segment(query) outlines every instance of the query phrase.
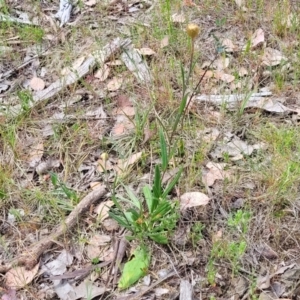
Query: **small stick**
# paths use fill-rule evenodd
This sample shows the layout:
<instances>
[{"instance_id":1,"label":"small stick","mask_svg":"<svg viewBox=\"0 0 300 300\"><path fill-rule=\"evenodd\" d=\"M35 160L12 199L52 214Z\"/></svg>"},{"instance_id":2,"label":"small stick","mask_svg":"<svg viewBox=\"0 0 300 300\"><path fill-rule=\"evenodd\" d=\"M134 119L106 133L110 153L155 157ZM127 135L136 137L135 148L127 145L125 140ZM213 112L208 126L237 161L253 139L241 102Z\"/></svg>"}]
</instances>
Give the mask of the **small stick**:
<instances>
[{"instance_id":1,"label":"small stick","mask_svg":"<svg viewBox=\"0 0 300 300\"><path fill-rule=\"evenodd\" d=\"M136 294L138 295L134 295L131 297L127 299L130 300L140 300L143 295L147 293L151 290L155 288L158 285L164 281L177 274L175 273L177 272L172 272L165 276L166 277L161 278L151 285L144 290L143 290Z\"/></svg>"},{"instance_id":2,"label":"small stick","mask_svg":"<svg viewBox=\"0 0 300 300\"><path fill-rule=\"evenodd\" d=\"M35 244L30 247L20 255L4 266L0 266L0 273L5 273L9 270L15 266L20 265L25 265L27 269L32 269L37 263L41 255L55 243L55 241L68 231L74 226L83 214L84 212L88 210L91 205L104 196L107 192L106 188L107 187L103 186L91 192L83 198L65 220L48 236L39 241Z\"/></svg>"}]
</instances>

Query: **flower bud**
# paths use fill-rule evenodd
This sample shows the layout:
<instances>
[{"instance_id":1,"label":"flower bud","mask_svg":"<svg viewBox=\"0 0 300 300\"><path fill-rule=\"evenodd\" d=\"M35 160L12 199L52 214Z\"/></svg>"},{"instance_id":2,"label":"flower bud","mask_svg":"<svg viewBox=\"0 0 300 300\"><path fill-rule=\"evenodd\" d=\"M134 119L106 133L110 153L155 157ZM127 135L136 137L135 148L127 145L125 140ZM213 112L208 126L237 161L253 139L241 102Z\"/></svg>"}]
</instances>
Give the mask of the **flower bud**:
<instances>
[{"instance_id":1,"label":"flower bud","mask_svg":"<svg viewBox=\"0 0 300 300\"><path fill-rule=\"evenodd\" d=\"M200 30L199 26L196 24L191 23L187 25L186 31L189 37L190 37L194 40L199 34Z\"/></svg>"},{"instance_id":2,"label":"flower bud","mask_svg":"<svg viewBox=\"0 0 300 300\"><path fill-rule=\"evenodd\" d=\"M103 161L107 161L109 157L107 153L105 152L100 155L100 156Z\"/></svg>"}]
</instances>

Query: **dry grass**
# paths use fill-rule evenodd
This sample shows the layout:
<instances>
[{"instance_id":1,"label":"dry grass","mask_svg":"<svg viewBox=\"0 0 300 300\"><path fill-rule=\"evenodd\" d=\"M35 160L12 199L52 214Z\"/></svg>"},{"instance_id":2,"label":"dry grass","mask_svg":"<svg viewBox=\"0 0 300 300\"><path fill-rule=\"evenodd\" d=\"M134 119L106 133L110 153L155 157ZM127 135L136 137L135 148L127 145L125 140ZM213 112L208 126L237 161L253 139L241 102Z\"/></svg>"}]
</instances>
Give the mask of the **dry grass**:
<instances>
[{"instance_id":1,"label":"dry grass","mask_svg":"<svg viewBox=\"0 0 300 300\"><path fill-rule=\"evenodd\" d=\"M218 39L229 38L238 45L246 43L257 28L264 29L267 46L280 50L289 60L290 66L271 68L266 76L261 65L262 48L232 54L229 70L239 80L237 74L242 66L249 72L248 80L240 79L241 86L233 91L228 84L212 79L204 80L198 93L215 94L246 93L269 85L274 95L283 98L287 106L298 108L299 82L300 76L299 27L295 16L289 27L285 21L291 13L299 14L299 6L291 1L260 0L246 1L247 12L237 9L234 1L216 0L195 1L196 6L184 6L182 1L160 1L147 13L137 13L133 22L124 14L99 3L89 12L82 6L82 17L72 16L75 25L66 27L56 32L45 18L40 28L0 23L0 45L13 47L8 53L0 54L1 72L22 63L29 45L50 47L46 54L41 56L37 70L43 67L48 68L44 80L49 83L57 79L62 69L91 49L100 48L114 37L130 37L136 48L149 47L157 53L147 60L154 79L150 87L139 86L132 78L122 90L99 97L106 83L94 81L93 76L88 76L59 94L51 101L0 124L0 206L2 213L0 229L0 259L4 261L14 256L36 240L36 232L51 230L58 220L64 219L75 204L55 189L47 175L39 176L28 164L28 159L38 143L42 142L44 147L42 160L57 159L62 163L54 171L67 187L76 191L79 198L88 190L90 181L102 180L114 186L115 175L90 172L101 153L106 152L116 160L140 151L145 153L141 163L133 167L122 182L139 190L143 184L140 178L153 171L153 166L160 156L157 129L161 122L170 132L181 97L182 85L179 65L188 65L191 46L184 30L187 22L197 23L202 31L196 42L196 59L193 84L199 79L202 62L213 59L216 52L216 41L212 34ZM195 105L183 123L183 128L177 131L176 164L185 166L184 173L172 198L187 191L199 191L210 194L211 200L207 207L193 209L181 216L173 239L167 248L149 244L152 250L151 272L155 274L161 269L175 267L182 276L197 278L195 294L207 299L229 299L235 292L236 280L242 277L248 292L248 299L258 299L261 290L255 287L255 280L263 269L273 272L283 261L287 264L298 259L300 230L299 225L299 137L298 119L290 114L278 115L259 110L247 109L230 110L225 106ZM114 124L113 110L120 94L133 98L136 104L135 130L119 140L110 137L110 132ZM265 148L234 162L225 155L219 159L212 157L212 151L228 132L251 144L263 142ZM228 180L218 181L208 189L202 181L203 167L208 161L225 162L234 175ZM97 217L92 212L89 218L78 224L78 231L61 242L66 246L83 247L99 224L93 219ZM65 106L64 110L75 114L76 118L69 122L53 124L54 135L43 137L42 131L51 115L61 111L60 104ZM84 118L86 110L99 107L100 102L109 116L104 123ZM14 90L5 95L5 100L25 102L24 97L18 93L24 89L22 80ZM220 134L217 140L206 141L200 131L209 128L217 128ZM124 67L115 65L110 76L133 77ZM30 78L25 67L12 76L12 82ZM33 298L39 287L39 282L28 287L26 299ZM181 12L187 21L179 24L172 22L172 14ZM8 213L15 215L17 220L13 227L6 220ZM45 4L35 4L39 17L45 9ZM174 292L179 288L176 280L167 286ZM161 40L168 35L169 45L161 49ZM152 133L151 139L144 141L145 127ZM28 0L21 4L25 11L34 4ZM66 104L79 95L79 100L73 107ZM274 250L273 254L263 252L267 246ZM287 289L286 295L291 298L296 293ZM18 35L17 44L9 42ZM21 210L25 215L18 215ZM89 260L84 252L84 259Z\"/></svg>"}]
</instances>

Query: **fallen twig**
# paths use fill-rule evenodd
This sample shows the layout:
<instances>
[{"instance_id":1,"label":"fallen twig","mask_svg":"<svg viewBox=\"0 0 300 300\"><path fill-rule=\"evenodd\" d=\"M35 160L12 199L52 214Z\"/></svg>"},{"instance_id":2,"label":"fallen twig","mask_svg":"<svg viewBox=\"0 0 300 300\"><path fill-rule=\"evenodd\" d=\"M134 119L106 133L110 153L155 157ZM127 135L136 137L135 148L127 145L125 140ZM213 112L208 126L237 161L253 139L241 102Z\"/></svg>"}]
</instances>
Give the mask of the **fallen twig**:
<instances>
[{"instance_id":1,"label":"fallen twig","mask_svg":"<svg viewBox=\"0 0 300 300\"><path fill-rule=\"evenodd\" d=\"M94 265L90 265L86 267L72 272L68 272L62 275L52 276L47 278L47 279L52 280L71 279L73 279L77 277L77 280L79 281L83 279L91 273L95 269L104 267L110 264L112 262L111 260L109 261L104 262ZM79 276L80 279L78 279Z\"/></svg>"},{"instance_id":2,"label":"fallen twig","mask_svg":"<svg viewBox=\"0 0 300 300\"><path fill-rule=\"evenodd\" d=\"M142 296L147 293L153 289L158 285L164 281L177 274L174 272L172 272L165 276L166 277L161 278L145 289L139 292L135 295L131 296L129 296L128 300L137 300L141 299Z\"/></svg>"},{"instance_id":3,"label":"fallen twig","mask_svg":"<svg viewBox=\"0 0 300 300\"><path fill-rule=\"evenodd\" d=\"M20 265L25 265L28 269L32 269L38 262L40 256L56 242L62 235L71 230L80 218L84 212L88 210L90 206L102 197L107 193L106 187L104 186L91 192L81 200L67 218L57 227L53 231L50 235L44 238L32 246L27 250L7 264L3 266L0 266L0 273L4 273L15 266Z\"/></svg>"}]
</instances>

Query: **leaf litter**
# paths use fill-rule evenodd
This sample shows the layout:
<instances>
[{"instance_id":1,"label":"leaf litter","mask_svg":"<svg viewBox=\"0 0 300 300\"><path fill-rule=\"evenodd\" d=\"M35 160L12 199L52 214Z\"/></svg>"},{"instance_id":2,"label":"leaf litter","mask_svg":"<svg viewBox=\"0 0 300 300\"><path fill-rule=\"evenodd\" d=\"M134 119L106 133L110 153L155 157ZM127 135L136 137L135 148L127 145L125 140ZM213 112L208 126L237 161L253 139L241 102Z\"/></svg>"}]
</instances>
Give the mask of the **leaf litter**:
<instances>
[{"instance_id":1,"label":"leaf litter","mask_svg":"<svg viewBox=\"0 0 300 300\"><path fill-rule=\"evenodd\" d=\"M33 90L33 99L28 102L32 110L31 116L35 122L41 110L37 105L45 100L51 102L55 98L54 102L61 98L68 97L73 98L73 107L78 108L76 112L69 113L70 106L59 103L52 106L42 104L43 109L49 107L46 122L50 116L58 116L44 131L43 140L33 139L31 143L23 143L22 149L27 149L20 155L22 159L18 168L30 169L33 183L34 174L49 176L50 172L56 172L67 181L69 187L86 186L81 191L92 189L96 192L104 188L104 182L113 180L116 172L123 176L129 169L135 177L135 171L130 167L137 166L143 156L143 164L155 159L148 157L148 146L153 141L146 137L142 150L140 145L127 154L126 158L119 157L115 152L106 159L100 155L107 150L102 142L108 133L113 141L132 133L135 127L133 120L136 114L136 108L126 95L113 109L108 105L103 106L102 103L116 100L123 93L132 93L127 90L128 84L127 77L133 75L135 84L148 86L158 79L152 68L158 59L172 49L174 41L170 30L167 34L163 39L165 32L155 40L147 40L143 43L134 44L128 48L128 41L121 41L122 47L116 46L120 53L114 50L114 45L121 45L116 41L97 51L86 51L85 55L77 59L81 41L75 46L77 53L72 56L73 63L66 62L63 58L59 64L60 70L53 70L52 64L46 65L47 72L42 72L40 62L46 63L41 56L28 63L29 54L25 57L26 65L19 69L17 76L21 74L26 77L21 83L13 84L15 79L8 76L7 82L2 82L1 97L5 93L10 92L13 85L17 87L25 86ZM207 225L214 227L214 233L206 229L204 238L197 242L201 245L201 256L208 261L208 245L222 241L226 246L226 238L230 238L230 234L225 229L226 225L221 218L217 220L210 216L217 216L220 211L222 216L234 214L234 210L227 213L228 207L233 207L230 202L240 198L246 203L248 198L243 194L248 184L229 192L225 189L219 190L225 180L228 185L232 184L231 180L244 162L251 158L256 159L257 150L270 151L263 142L255 142L240 138L236 132L228 134L224 137L222 126L226 126L224 120L230 123L226 114L220 111L226 106L233 114L241 108L245 108L241 121L245 116L260 112L268 112L271 121L275 117L286 118L286 122L290 122L289 115L298 115L298 107L292 106L285 95L277 95L276 89L266 92L254 90L247 92L243 91L244 83L241 78L250 82L251 89L265 84L264 80L270 81L275 73L290 69L284 67L294 60L293 56L285 55L280 44L272 43L267 26L263 26L254 32L246 32L239 31L235 36L231 34L226 24L222 28L220 42L226 53L220 55L210 70L206 70L208 64L202 66L199 73L205 76L204 86L200 94L195 96L196 101L202 108L201 117L206 118L204 131L197 128L197 139L205 143L200 145L209 159L200 162L197 168L199 172L196 179L198 192L188 192L196 188L187 184L185 190L176 189L176 194L179 200L181 210L188 211L192 208L203 207L193 212L201 215L199 220ZM262 275L258 275L258 268L251 268L257 275L257 288L265 290L264 294L256 291L262 297L293 297L287 291L293 283L293 276L298 273L299 266L292 264L282 267L278 264L278 250L280 258L280 249L275 249L274 244L259 250L262 265L267 262L263 260L274 260L273 266L278 269L278 273L270 271ZM113 259L115 254L110 235L118 230L117 224L109 224L112 219L108 218L107 209L113 203L109 199L89 208L89 212L94 217L83 219L88 224L87 231L93 228L93 218L97 218L100 222L100 232L94 233L88 232L90 245L94 245L101 253L97 252L97 257L103 260ZM98 274L96 281L84 280L75 284L68 280L56 284L54 290L61 299L77 299L87 297L95 297L111 290L106 286ZM43 255L48 261L41 260L41 267L37 264L28 270L24 268L19 272L23 273L23 283L17 281L12 269L5 274L14 278L7 282L9 286L15 279L14 286L20 289L25 286L34 286L39 288L39 283L32 280L37 276L43 281L43 277L36 271L46 266L51 267L52 261L53 272L65 273L67 268L77 268L79 263L69 257L63 259L67 264L59 266L58 258L53 260L53 256L50 251L49 256ZM91 15L97 13L97 1L84 1L86 6L82 11L75 5L63 5L65 1L60 1L60 7L56 16L60 21L59 25L64 29L80 24L83 10L88 8ZM241 280L238 284L228 281L226 273L222 267L222 259L220 259L216 281L211 289L205 282L203 292L207 298L212 297L217 299L228 298L232 295L221 295L218 291L218 287L226 284L237 287L235 293L239 295L240 299L245 298L250 288ZM128 9L122 3L100 3L108 9L111 20L116 20L127 14L134 14L148 7L147 1L140 3L129 3ZM191 1L185 1L183 11L174 9L168 19L180 33L189 17L189 10L198 8L196 4ZM90 131L94 131L93 136L97 141L98 153L93 156L86 147L76 134L68 136L77 126L82 134L86 129L82 124L87 124ZM25 108L24 103L14 102L9 106L2 106L7 101L1 99L1 108L6 112L10 111L16 116ZM19 18L10 18L14 23L26 23L30 25L36 22L26 13L15 13ZM282 18L280 25L291 29L298 22L294 14L289 13L286 18ZM235 6L240 9L240 13L252 15L255 9L245 5L245 1L235 1ZM100 132L100 128L91 123L98 118L102 118L109 129L106 133ZM88 90L80 87L85 92L75 101L72 92L86 83L91 85ZM167 284L167 288L152 288L152 292L156 293L156 297L160 297L172 289ZM62 44L70 39L73 33L69 35L64 32L60 38L53 31L52 40L61 39ZM249 56L242 62L242 67L236 60L243 53L247 57L247 50L257 58L253 62ZM62 144L68 139L73 140L77 150L69 156L70 147ZM207 47L210 40L199 37L199 42L203 48ZM90 259L95 258L86 244L84 248ZM169 78L174 88L176 81L172 73L164 78ZM128 277L123 286L127 286L137 279ZM164 182L172 179L172 175L168 176L169 171L165 173ZM17 296L6 291L6 296L13 300ZM173 268L179 268L177 261L179 256L174 258ZM248 261L252 260L247 256L243 266L248 269ZM47 52L47 59L57 61L52 57L53 53ZM188 230L184 228L186 234L192 235L194 229ZM137 31L145 33L145 29L138 25ZM52 20L52 26L49 32L56 27L56 21ZM222 236L216 240L213 236L220 232ZM256 185L250 190L257 195ZM286 248L291 251L281 240L281 248ZM19 227L19 220L15 219L14 226ZM142 92L138 101L145 101ZM213 31L220 32L219 24ZM98 59L96 64L90 53ZM203 189L208 189L207 195L202 193ZM60 74L59 81L53 73ZM193 217L187 221L195 224ZM276 225L272 224L268 226L273 230ZM224 226L224 230L218 230L218 226ZM135 86L137 94L141 87ZM72 65L64 70L63 65ZM25 126L18 131L27 131ZM35 183L34 188L40 189L39 185ZM266 203L260 202L263 210ZM252 24L251 28L257 28L257 24ZM213 215L204 216L214 210ZM120 74L116 71L119 66L121 70ZM175 193L171 193L170 198L174 198ZM185 265L187 273L191 270ZM155 4L151 5L152 9L156 9ZM210 18L215 18L215 14L211 14ZM47 186L47 180L41 184ZM212 240L208 239L208 235L212 235ZM216 25L221 20L215 19ZM45 26L41 21L38 26ZM78 111L85 111L79 116ZM82 165L80 172L77 165ZM50 183L48 192L52 190ZM174 166L175 173L179 170ZM189 279L194 277L191 272ZM9 69L7 74L13 74ZM87 296L87 290L92 291ZM230 22L232 15L226 22ZM195 146L199 142L194 140ZM177 164L176 159L171 162ZM124 72L122 68L129 69ZM228 261L233 261L231 256ZM180 288L177 281L176 287ZM203 19L203 25L207 21ZM94 71L92 75L87 73ZM21 217L27 217L27 213ZM109 273L105 271L107 278ZM216 202L219 207L215 208ZM13 45L11 49L16 49ZM178 87L174 89L178 92ZM78 181L82 181L79 186ZM72 161L68 160L73 157Z\"/></svg>"}]
</instances>

